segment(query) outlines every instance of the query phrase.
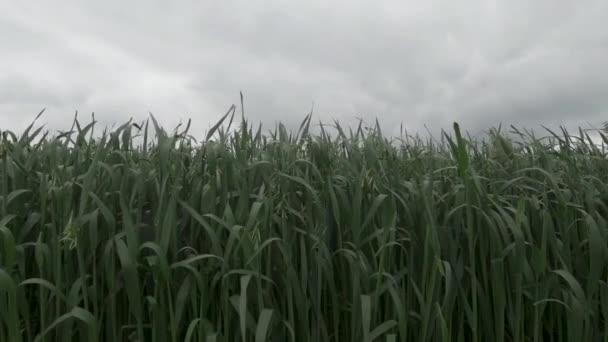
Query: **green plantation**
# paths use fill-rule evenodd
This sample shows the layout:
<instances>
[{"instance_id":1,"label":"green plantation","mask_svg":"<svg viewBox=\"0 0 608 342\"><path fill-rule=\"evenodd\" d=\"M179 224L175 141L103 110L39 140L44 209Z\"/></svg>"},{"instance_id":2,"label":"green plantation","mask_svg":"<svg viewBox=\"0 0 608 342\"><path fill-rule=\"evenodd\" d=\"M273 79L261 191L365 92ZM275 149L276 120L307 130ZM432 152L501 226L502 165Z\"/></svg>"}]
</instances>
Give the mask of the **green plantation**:
<instances>
[{"instance_id":1,"label":"green plantation","mask_svg":"<svg viewBox=\"0 0 608 342\"><path fill-rule=\"evenodd\" d=\"M281 124L269 131L251 125L233 108L204 136L190 137L187 126L165 132L152 117L141 125L130 122L112 131L76 121L68 132L49 136L35 124L22 133L1 132L0 175L0 341L532 341L608 341L608 140L601 132L599 145L584 132L548 131L541 137L512 128L491 130L485 137L473 139L457 126L437 138L423 139L404 135L392 141L376 127L317 126L308 115L299 128L289 131Z\"/></svg>"}]
</instances>

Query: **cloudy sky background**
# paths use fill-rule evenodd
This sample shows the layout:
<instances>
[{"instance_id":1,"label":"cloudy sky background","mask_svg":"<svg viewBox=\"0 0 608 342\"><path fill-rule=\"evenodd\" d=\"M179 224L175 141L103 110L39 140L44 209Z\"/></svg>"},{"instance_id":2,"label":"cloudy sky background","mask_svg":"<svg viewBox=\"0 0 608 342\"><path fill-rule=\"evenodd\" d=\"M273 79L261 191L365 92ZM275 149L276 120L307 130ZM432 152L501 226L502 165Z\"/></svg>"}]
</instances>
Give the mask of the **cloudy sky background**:
<instances>
[{"instance_id":1,"label":"cloudy sky background","mask_svg":"<svg viewBox=\"0 0 608 342\"><path fill-rule=\"evenodd\" d=\"M239 91L244 92L247 117L270 128L279 120L294 128L314 105L314 118L326 122L336 119L347 125L354 125L358 117L372 122L377 116L386 132L397 134L400 123L410 131L424 131L425 124L434 132L457 121L474 135L492 126L513 124L538 130L540 126L595 127L608 119L608 0L570 0L356 1L130 1L111 1L98 2L68 1L25 3L0 1L0 129L22 130L44 106L47 110L40 122L52 129L68 129L76 109L85 122L93 111L101 125L121 124L132 117L140 122L151 111L167 128L192 117L194 131L202 133L233 104L239 104Z\"/></svg>"}]
</instances>

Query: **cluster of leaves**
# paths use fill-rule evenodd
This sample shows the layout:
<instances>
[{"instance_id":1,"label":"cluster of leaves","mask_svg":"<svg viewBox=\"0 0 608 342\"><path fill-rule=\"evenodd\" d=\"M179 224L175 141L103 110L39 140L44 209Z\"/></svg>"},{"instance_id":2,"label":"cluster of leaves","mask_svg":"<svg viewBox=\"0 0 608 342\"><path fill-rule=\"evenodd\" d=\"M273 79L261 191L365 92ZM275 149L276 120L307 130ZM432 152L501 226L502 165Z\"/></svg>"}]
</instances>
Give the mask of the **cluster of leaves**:
<instances>
[{"instance_id":1,"label":"cluster of leaves","mask_svg":"<svg viewBox=\"0 0 608 342\"><path fill-rule=\"evenodd\" d=\"M586 133L550 132L544 139L513 129L514 139L495 129L481 142L463 136L457 124L453 134L443 134L439 140L403 136L390 142L378 128L345 130L336 123L332 134L322 125L318 134L311 134L311 116L307 116L295 134L279 124L271 133L254 130L244 118L233 128L234 106L199 143L185 130L167 134L153 118L140 125L130 122L95 139L94 122L82 127L76 119L71 130L52 138L31 126L19 136L5 130L0 149L0 341L9 341L425 341L593 341L608 337L608 226L608 166L605 143L598 147Z\"/></svg>"}]
</instances>

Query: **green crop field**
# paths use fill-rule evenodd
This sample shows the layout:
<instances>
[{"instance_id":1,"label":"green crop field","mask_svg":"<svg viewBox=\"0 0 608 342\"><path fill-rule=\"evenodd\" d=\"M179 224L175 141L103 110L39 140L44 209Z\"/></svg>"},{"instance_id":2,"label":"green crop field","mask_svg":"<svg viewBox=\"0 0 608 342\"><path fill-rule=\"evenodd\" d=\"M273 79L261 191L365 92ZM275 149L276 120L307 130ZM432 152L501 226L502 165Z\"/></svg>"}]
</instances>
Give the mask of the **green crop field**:
<instances>
[{"instance_id":1,"label":"green crop field","mask_svg":"<svg viewBox=\"0 0 608 342\"><path fill-rule=\"evenodd\" d=\"M541 137L511 127L493 130L483 137L473 139L457 126L434 139L403 136L391 140L376 127L320 127L307 116L298 130L289 131L281 124L268 131L249 124L233 107L204 137L191 137L186 126L171 132L161 129L152 117L141 126L130 122L114 130L101 132L98 126L76 122L66 133L47 135L35 124L22 133L1 131L0 162L0 341L534 341L608 341L608 139L601 132L599 145L584 132L544 131Z\"/></svg>"}]
</instances>

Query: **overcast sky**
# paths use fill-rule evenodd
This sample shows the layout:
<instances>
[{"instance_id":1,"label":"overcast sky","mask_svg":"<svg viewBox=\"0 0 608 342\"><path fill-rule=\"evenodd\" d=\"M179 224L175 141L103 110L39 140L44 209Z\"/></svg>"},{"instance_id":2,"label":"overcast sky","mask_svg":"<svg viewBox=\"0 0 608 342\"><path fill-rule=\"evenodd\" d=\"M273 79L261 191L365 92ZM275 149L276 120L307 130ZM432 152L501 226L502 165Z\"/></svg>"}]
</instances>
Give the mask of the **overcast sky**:
<instances>
[{"instance_id":1,"label":"overcast sky","mask_svg":"<svg viewBox=\"0 0 608 342\"><path fill-rule=\"evenodd\" d=\"M178 1L14 2L0 1L0 129L21 129L44 107L48 108L40 122L54 129L68 129L75 110L87 121L92 111L103 125L120 124L132 116L140 121L151 111L167 128L192 117L194 129L204 131L234 103L239 104L239 90L244 93L247 118L271 128L278 119L293 128L314 105L315 118L353 124L357 118L372 120L377 116L385 130L396 134L401 123L411 131L449 127L454 120L473 133L501 123L537 129L540 125L578 127L590 127L608 119L608 0L508 0L419 1Z\"/></svg>"}]
</instances>

